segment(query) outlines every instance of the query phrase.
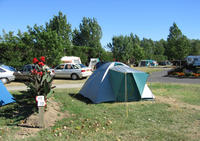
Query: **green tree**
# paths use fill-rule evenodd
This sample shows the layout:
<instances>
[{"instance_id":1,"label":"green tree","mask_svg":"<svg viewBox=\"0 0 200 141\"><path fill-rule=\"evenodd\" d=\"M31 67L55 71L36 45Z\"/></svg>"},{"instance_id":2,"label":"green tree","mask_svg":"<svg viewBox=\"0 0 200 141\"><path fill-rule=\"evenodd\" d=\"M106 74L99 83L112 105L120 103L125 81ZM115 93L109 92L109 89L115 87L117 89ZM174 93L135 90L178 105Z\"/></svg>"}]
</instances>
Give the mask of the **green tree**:
<instances>
[{"instance_id":1,"label":"green tree","mask_svg":"<svg viewBox=\"0 0 200 141\"><path fill-rule=\"evenodd\" d=\"M155 49L154 41L150 39L143 38L143 40L141 42L141 47L143 48L144 52L144 59L153 59L154 53L154 47Z\"/></svg>"},{"instance_id":2,"label":"green tree","mask_svg":"<svg viewBox=\"0 0 200 141\"><path fill-rule=\"evenodd\" d=\"M35 26L32 28L28 27L28 31L34 44L32 49L34 58L35 57L46 56L48 61L47 64L52 66L56 65L60 62L60 58L64 55L63 48L63 43L61 37L62 39L62 37L58 35L56 31L54 30L49 29L47 30L42 26L33 25Z\"/></svg>"},{"instance_id":3,"label":"green tree","mask_svg":"<svg viewBox=\"0 0 200 141\"><path fill-rule=\"evenodd\" d=\"M174 24L170 27L169 32L170 32L167 39L166 54L168 58L168 59L173 60L181 60L185 58L189 53L190 45L188 40L186 36L183 35L181 31L176 24L177 23L172 23Z\"/></svg>"},{"instance_id":4,"label":"green tree","mask_svg":"<svg viewBox=\"0 0 200 141\"><path fill-rule=\"evenodd\" d=\"M74 45L79 46L86 46L90 47L101 48L101 45L100 40L102 37L102 31L100 26L95 18L92 19L90 18L83 17L82 23L79 26L79 30L77 29L76 28L73 32L73 39L72 41Z\"/></svg>"},{"instance_id":5,"label":"green tree","mask_svg":"<svg viewBox=\"0 0 200 141\"><path fill-rule=\"evenodd\" d=\"M1 55L0 56L0 62L5 63L3 64L14 66L12 67L17 67L17 68L21 66L24 60L23 59L23 52L27 50L26 49L24 45L18 37L14 35L14 32L9 32L8 34L4 32L3 33L3 38L0 44ZM20 30L18 33L19 34L21 34Z\"/></svg>"},{"instance_id":6,"label":"green tree","mask_svg":"<svg viewBox=\"0 0 200 141\"><path fill-rule=\"evenodd\" d=\"M65 51L68 55L71 54L71 44L72 36L71 25L67 22L67 18L66 15L65 15L61 12L59 12L58 15L53 17L53 19L50 19L49 24L47 21L46 26L46 31L48 32L55 31L59 37L60 38L59 41L62 45L63 51L63 52Z\"/></svg>"},{"instance_id":7,"label":"green tree","mask_svg":"<svg viewBox=\"0 0 200 141\"><path fill-rule=\"evenodd\" d=\"M190 55L200 55L200 40L191 40L190 42L191 46Z\"/></svg>"},{"instance_id":8,"label":"green tree","mask_svg":"<svg viewBox=\"0 0 200 141\"><path fill-rule=\"evenodd\" d=\"M132 34L131 32L130 37L132 41L133 47L132 45L133 48L131 56L131 58L130 58L132 63L137 63L135 64L140 63L138 62L144 58L144 52L143 47L142 49L140 45L141 43L141 42L138 36L137 35L133 35L133 32Z\"/></svg>"},{"instance_id":9,"label":"green tree","mask_svg":"<svg viewBox=\"0 0 200 141\"><path fill-rule=\"evenodd\" d=\"M162 61L168 60L167 59L167 57L163 54L165 54L165 50L167 43L165 40L161 39L161 40L155 42L154 54L153 59L159 62Z\"/></svg>"},{"instance_id":10,"label":"green tree","mask_svg":"<svg viewBox=\"0 0 200 141\"><path fill-rule=\"evenodd\" d=\"M133 51L133 43L130 37L128 36L124 36L120 35L122 36L114 36L112 39L112 43L110 43L107 45L111 50L113 54L113 56L117 61L121 61L125 63L130 63Z\"/></svg>"}]
</instances>

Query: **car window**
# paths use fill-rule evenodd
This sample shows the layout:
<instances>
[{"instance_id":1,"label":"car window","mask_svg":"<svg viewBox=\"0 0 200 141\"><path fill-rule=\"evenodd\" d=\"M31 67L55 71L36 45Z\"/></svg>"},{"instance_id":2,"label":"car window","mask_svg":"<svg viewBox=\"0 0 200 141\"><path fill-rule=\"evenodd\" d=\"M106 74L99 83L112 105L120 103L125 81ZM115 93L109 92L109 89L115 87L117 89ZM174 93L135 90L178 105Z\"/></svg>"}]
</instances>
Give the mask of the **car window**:
<instances>
[{"instance_id":1,"label":"car window","mask_svg":"<svg viewBox=\"0 0 200 141\"><path fill-rule=\"evenodd\" d=\"M31 71L32 67L30 66L25 66L24 71L27 72Z\"/></svg>"},{"instance_id":2,"label":"car window","mask_svg":"<svg viewBox=\"0 0 200 141\"><path fill-rule=\"evenodd\" d=\"M66 64L65 67L65 69L73 69L71 65L72 64Z\"/></svg>"},{"instance_id":3,"label":"car window","mask_svg":"<svg viewBox=\"0 0 200 141\"><path fill-rule=\"evenodd\" d=\"M32 70L32 66L28 66L27 69L28 72Z\"/></svg>"},{"instance_id":4,"label":"car window","mask_svg":"<svg viewBox=\"0 0 200 141\"><path fill-rule=\"evenodd\" d=\"M6 71L0 68L0 72L6 72Z\"/></svg>"},{"instance_id":5,"label":"car window","mask_svg":"<svg viewBox=\"0 0 200 141\"><path fill-rule=\"evenodd\" d=\"M72 65L73 69L78 69L80 68L76 65Z\"/></svg>"},{"instance_id":6,"label":"car window","mask_svg":"<svg viewBox=\"0 0 200 141\"><path fill-rule=\"evenodd\" d=\"M60 65L57 67L55 68L59 70L64 69L64 64Z\"/></svg>"},{"instance_id":7,"label":"car window","mask_svg":"<svg viewBox=\"0 0 200 141\"><path fill-rule=\"evenodd\" d=\"M82 68L85 68L86 66L82 64L80 64L78 65Z\"/></svg>"}]
</instances>

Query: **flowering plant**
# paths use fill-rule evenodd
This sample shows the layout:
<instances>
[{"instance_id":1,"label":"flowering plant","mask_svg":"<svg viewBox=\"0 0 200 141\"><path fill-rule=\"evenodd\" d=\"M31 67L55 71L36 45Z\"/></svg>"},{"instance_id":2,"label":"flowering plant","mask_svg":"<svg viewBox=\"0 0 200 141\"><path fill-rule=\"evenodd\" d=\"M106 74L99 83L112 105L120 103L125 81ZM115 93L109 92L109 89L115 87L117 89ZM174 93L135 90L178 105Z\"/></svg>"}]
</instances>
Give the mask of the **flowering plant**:
<instances>
[{"instance_id":1,"label":"flowering plant","mask_svg":"<svg viewBox=\"0 0 200 141\"><path fill-rule=\"evenodd\" d=\"M29 87L29 91L33 96L34 97L40 95L46 96L51 94L53 92L52 90L52 86L53 76L51 76L49 69L47 65L45 65L45 57L43 56L38 60L37 58L33 58L33 64L34 64L33 68L34 68L31 72L30 81L26 82L25 84Z\"/></svg>"},{"instance_id":2,"label":"flowering plant","mask_svg":"<svg viewBox=\"0 0 200 141\"><path fill-rule=\"evenodd\" d=\"M192 75L196 77L200 77L200 73L192 73Z\"/></svg>"},{"instance_id":3,"label":"flowering plant","mask_svg":"<svg viewBox=\"0 0 200 141\"><path fill-rule=\"evenodd\" d=\"M182 72L180 72L175 73L179 76L184 76L186 74Z\"/></svg>"}]
</instances>

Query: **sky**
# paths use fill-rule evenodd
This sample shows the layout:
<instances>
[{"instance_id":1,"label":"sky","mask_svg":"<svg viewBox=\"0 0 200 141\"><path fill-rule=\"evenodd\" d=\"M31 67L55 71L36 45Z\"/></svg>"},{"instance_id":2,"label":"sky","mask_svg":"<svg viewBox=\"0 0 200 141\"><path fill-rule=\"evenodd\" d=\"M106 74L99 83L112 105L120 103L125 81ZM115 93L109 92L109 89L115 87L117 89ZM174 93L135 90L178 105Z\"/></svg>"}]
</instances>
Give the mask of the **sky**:
<instances>
[{"instance_id":1,"label":"sky","mask_svg":"<svg viewBox=\"0 0 200 141\"><path fill-rule=\"evenodd\" d=\"M23 32L27 31L27 25L33 27L34 24L43 25L51 19L60 11L67 16L67 21L72 25L72 30L79 27L83 17L96 18L98 22L102 29L103 35L101 41L103 48L108 44L106 43L112 42L112 37L114 36L135 34L139 36L141 40L144 38L150 38L155 41L157 40L164 39L166 40L169 33L170 25L171 27L174 21L185 36L186 35L189 39L200 39L200 0L0 0L0 35L4 34L2 33L3 28L7 32L12 31L16 34L19 28Z\"/></svg>"}]
</instances>

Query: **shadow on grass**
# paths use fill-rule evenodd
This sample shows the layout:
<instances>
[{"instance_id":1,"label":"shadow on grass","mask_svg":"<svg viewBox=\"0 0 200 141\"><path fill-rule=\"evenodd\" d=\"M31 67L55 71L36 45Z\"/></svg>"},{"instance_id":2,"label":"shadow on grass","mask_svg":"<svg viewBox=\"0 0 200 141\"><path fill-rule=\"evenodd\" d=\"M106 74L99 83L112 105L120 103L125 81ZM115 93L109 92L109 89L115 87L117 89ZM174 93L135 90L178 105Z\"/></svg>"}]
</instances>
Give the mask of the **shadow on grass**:
<instances>
[{"instance_id":1,"label":"shadow on grass","mask_svg":"<svg viewBox=\"0 0 200 141\"><path fill-rule=\"evenodd\" d=\"M96 104L94 103L89 99L85 97L78 93L76 94L72 93L68 94L73 98L74 98L87 104ZM106 101L101 103L111 103L109 104L116 103L124 103L122 102L121 102L117 101L119 102L113 101ZM132 102L132 101L131 100L131 102Z\"/></svg>"},{"instance_id":2,"label":"shadow on grass","mask_svg":"<svg viewBox=\"0 0 200 141\"><path fill-rule=\"evenodd\" d=\"M5 106L0 109L0 118L2 118L9 119L13 121L12 123L8 123L9 126L17 125L20 122L18 121L24 120L32 114L37 110L37 105L36 107L35 99L30 96L31 95L27 93L29 92L24 91L20 91L20 94L14 93L12 93L13 96L16 101L16 103L9 104Z\"/></svg>"},{"instance_id":3,"label":"shadow on grass","mask_svg":"<svg viewBox=\"0 0 200 141\"><path fill-rule=\"evenodd\" d=\"M78 93L79 94L70 93L69 95L73 98L74 98L87 104L93 104L93 102L89 99L85 97Z\"/></svg>"}]
</instances>

